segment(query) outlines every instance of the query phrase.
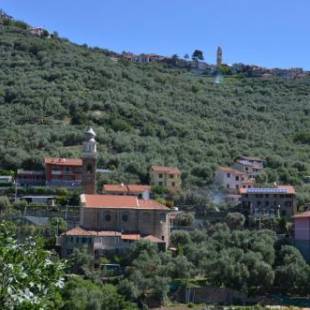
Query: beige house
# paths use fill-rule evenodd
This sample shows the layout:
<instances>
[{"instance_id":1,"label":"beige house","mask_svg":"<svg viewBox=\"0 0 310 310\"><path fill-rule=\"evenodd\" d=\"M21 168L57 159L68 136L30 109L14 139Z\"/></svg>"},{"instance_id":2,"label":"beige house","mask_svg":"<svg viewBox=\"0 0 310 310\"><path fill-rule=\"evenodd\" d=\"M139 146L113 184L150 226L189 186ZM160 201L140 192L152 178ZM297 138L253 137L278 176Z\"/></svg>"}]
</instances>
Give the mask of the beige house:
<instances>
[{"instance_id":1,"label":"beige house","mask_svg":"<svg viewBox=\"0 0 310 310\"><path fill-rule=\"evenodd\" d=\"M62 234L58 241L63 256L70 255L75 247L87 246L92 253L96 256L100 256L105 252L111 250L126 250L132 242L143 239L156 243L160 248L164 249L168 247L170 240L170 230L169 217L170 209L154 200L147 200L139 199L135 196L119 195L90 195L82 194L81 197L82 206L80 212L80 226L74 228Z\"/></svg>"},{"instance_id":2,"label":"beige house","mask_svg":"<svg viewBox=\"0 0 310 310\"><path fill-rule=\"evenodd\" d=\"M286 185L282 185L269 188L254 188L240 189L241 199L242 206L248 210L250 215L256 218L273 217L290 217L297 212L297 206L296 193L294 187Z\"/></svg>"},{"instance_id":3,"label":"beige house","mask_svg":"<svg viewBox=\"0 0 310 310\"><path fill-rule=\"evenodd\" d=\"M181 190L181 173L179 169L174 167L156 166L152 166L150 169L150 179L151 185L160 186L167 188L171 193L177 192Z\"/></svg>"},{"instance_id":4,"label":"beige house","mask_svg":"<svg viewBox=\"0 0 310 310\"><path fill-rule=\"evenodd\" d=\"M242 188L249 188L253 186L254 182L254 180L248 177L247 173L228 167L218 167L215 174L215 183L225 189L227 192L232 193L239 193L239 189Z\"/></svg>"}]
</instances>

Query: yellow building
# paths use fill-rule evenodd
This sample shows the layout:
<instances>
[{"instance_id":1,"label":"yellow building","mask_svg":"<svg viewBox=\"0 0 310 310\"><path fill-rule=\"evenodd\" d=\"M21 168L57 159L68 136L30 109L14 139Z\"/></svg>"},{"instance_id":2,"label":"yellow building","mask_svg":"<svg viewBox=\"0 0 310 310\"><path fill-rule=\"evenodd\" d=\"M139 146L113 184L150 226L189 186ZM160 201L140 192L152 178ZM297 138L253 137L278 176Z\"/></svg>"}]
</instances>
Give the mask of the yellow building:
<instances>
[{"instance_id":1,"label":"yellow building","mask_svg":"<svg viewBox=\"0 0 310 310\"><path fill-rule=\"evenodd\" d=\"M177 168L173 167L157 166L152 166L150 169L150 179L151 185L160 186L167 188L170 192L177 192L181 190L181 171Z\"/></svg>"}]
</instances>

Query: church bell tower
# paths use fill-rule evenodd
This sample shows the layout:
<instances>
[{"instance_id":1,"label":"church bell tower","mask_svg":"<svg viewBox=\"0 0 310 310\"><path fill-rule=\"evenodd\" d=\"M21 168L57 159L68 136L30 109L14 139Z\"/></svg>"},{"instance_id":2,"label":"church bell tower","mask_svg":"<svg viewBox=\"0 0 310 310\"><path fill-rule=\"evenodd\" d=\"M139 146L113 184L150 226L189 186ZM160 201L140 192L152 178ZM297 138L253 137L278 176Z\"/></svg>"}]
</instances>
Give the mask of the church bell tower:
<instances>
[{"instance_id":1,"label":"church bell tower","mask_svg":"<svg viewBox=\"0 0 310 310\"><path fill-rule=\"evenodd\" d=\"M97 156L96 141L95 139L96 135L93 129L89 128L85 133L85 139L83 144L82 161L82 186L84 194L96 194L96 168Z\"/></svg>"}]
</instances>

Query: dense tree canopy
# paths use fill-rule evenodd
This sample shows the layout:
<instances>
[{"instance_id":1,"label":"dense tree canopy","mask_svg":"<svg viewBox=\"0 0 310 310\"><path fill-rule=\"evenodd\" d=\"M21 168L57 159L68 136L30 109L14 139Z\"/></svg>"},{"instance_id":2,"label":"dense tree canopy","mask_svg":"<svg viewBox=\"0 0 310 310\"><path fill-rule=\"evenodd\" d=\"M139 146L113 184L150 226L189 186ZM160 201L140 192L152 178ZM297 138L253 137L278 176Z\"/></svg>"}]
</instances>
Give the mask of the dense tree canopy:
<instances>
[{"instance_id":1,"label":"dense tree canopy","mask_svg":"<svg viewBox=\"0 0 310 310\"><path fill-rule=\"evenodd\" d=\"M31 35L25 30L11 26L0 28L0 104L1 108L0 137L1 168L9 169L41 167L44 155L78 156L85 126L91 125L96 129L99 145L99 166L112 169L114 180L125 181L148 181L148 166L155 163L179 166L182 170L185 185L203 185L212 182L214 169L219 164L229 164L240 154L256 155L266 158L268 167L263 181L300 184L303 176L310 174L308 133L310 128L309 90L310 82L308 78L295 80L247 78L227 77L221 85L215 85L212 77L195 75L185 70L172 68L164 64L139 64L111 60L107 51L79 46L58 38L40 38Z\"/></svg>"}]
</instances>

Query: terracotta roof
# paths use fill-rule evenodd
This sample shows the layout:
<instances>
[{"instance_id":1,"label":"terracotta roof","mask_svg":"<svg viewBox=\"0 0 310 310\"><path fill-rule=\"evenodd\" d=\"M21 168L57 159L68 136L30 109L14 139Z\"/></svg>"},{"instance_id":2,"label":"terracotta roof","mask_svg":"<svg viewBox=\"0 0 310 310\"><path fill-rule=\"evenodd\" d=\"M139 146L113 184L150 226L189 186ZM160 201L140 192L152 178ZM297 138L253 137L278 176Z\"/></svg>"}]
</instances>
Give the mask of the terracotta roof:
<instances>
[{"instance_id":1,"label":"terracotta roof","mask_svg":"<svg viewBox=\"0 0 310 310\"><path fill-rule=\"evenodd\" d=\"M151 190L151 186L147 185L133 184L128 184L127 186L129 194L130 193L140 193L148 191L149 193Z\"/></svg>"},{"instance_id":2,"label":"terracotta roof","mask_svg":"<svg viewBox=\"0 0 310 310\"><path fill-rule=\"evenodd\" d=\"M108 236L106 237L113 236L121 236L121 233L116 231L96 231L84 229L78 226L77 226L63 233L62 235L71 236L96 236L103 237Z\"/></svg>"},{"instance_id":3,"label":"terracotta roof","mask_svg":"<svg viewBox=\"0 0 310 310\"><path fill-rule=\"evenodd\" d=\"M103 185L103 191L106 192L113 192L132 193L142 193L146 191L151 191L151 186L147 185L133 184L124 185L126 184L107 184Z\"/></svg>"},{"instance_id":4,"label":"terracotta roof","mask_svg":"<svg viewBox=\"0 0 310 310\"><path fill-rule=\"evenodd\" d=\"M147 240L151 242L158 243L164 243L166 242L152 235L149 235L145 237L142 239Z\"/></svg>"},{"instance_id":5,"label":"terracotta roof","mask_svg":"<svg viewBox=\"0 0 310 310\"><path fill-rule=\"evenodd\" d=\"M82 166L82 161L81 159L71 158L45 158L44 161L45 164L50 164L62 166Z\"/></svg>"},{"instance_id":6,"label":"terracotta roof","mask_svg":"<svg viewBox=\"0 0 310 310\"><path fill-rule=\"evenodd\" d=\"M108 192L122 192L126 193L128 190L127 191L127 186L126 186L123 184L106 184L104 185L103 186L103 191Z\"/></svg>"},{"instance_id":7,"label":"terracotta roof","mask_svg":"<svg viewBox=\"0 0 310 310\"><path fill-rule=\"evenodd\" d=\"M267 188L240 188L240 194L245 194L249 193L254 194L266 193L277 194L294 194L296 193L294 187L289 185L281 185L279 186Z\"/></svg>"},{"instance_id":8,"label":"terracotta roof","mask_svg":"<svg viewBox=\"0 0 310 310\"><path fill-rule=\"evenodd\" d=\"M61 234L63 236L71 236L92 237L121 237L122 240L126 240L137 241L141 239L141 235L136 233L123 233L116 231L99 231L87 230L77 226ZM148 236L142 238L142 239L147 240L151 242L158 243L164 243L164 241L152 235L148 235Z\"/></svg>"},{"instance_id":9,"label":"terracotta roof","mask_svg":"<svg viewBox=\"0 0 310 310\"><path fill-rule=\"evenodd\" d=\"M229 167L218 167L218 170L228 173L234 174L237 175L246 175L246 173Z\"/></svg>"},{"instance_id":10,"label":"terracotta roof","mask_svg":"<svg viewBox=\"0 0 310 310\"><path fill-rule=\"evenodd\" d=\"M122 240L128 240L135 241L140 240L140 236L141 238L140 234L135 234L123 233L121 237Z\"/></svg>"},{"instance_id":11,"label":"terracotta roof","mask_svg":"<svg viewBox=\"0 0 310 310\"><path fill-rule=\"evenodd\" d=\"M310 218L310 211L308 211L298 214L294 215L293 218Z\"/></svg>"},{"instance_id":12,"label":"terracotta roof","mask_svg":"<svg viewBox=\"0 0 310 310\"><path fill-rule=\"evenodd\" d=\"M81 194L81 201L84 205L84 207L91 208L105 208L128 209L136 209L157 210L168 210L170 209L154 200L150 200L136 199L138 198L133 196L115 195L95 195Z\"/></svg>"},{"instance_id":13,"label":"terracotta roof","mask_svg":"<svg viewBox=\"0 0 310 310\"><path fill-rule=\"evenodd\" d=\"M151 169L153 171L160 173L175 174L180 175L181 173L181 172L178 168L174 167L157 166L152 166Z\"/></svg>"}]
</instances>

